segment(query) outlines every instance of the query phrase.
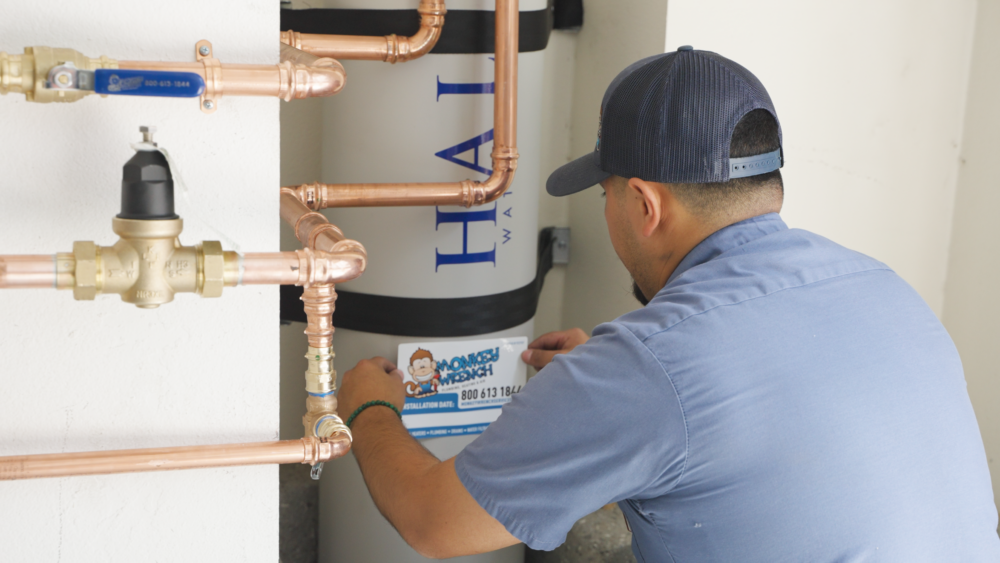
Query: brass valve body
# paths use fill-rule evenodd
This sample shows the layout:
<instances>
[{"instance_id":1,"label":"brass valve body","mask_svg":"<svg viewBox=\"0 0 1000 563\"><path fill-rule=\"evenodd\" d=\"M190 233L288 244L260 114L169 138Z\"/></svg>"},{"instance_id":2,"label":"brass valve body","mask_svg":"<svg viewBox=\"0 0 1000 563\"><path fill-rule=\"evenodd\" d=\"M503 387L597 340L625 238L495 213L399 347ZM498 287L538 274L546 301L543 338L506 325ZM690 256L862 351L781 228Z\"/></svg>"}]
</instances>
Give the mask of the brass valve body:
<instances>
[{"instance_id":1,"label":"brass valve body","mask_svg":"<svg viewBox=\"0 0 1000 563\"><path fill-rule=\"evenodd\" d=\"M113 218L113 231L121 237L113 247L100 247L91 242L75 242L72 256L60 255L57 266L62 273L72 262L74 266L72 288L76 300L94 300L98 294L119 294L124 302L131 303L141 308L151 309L172 301L176 293L196 293L204 297L221 297L224 286L237 286L239 274L239 256L234 252L224 252L219 242L207 241L192 247L181 246L178 238L183 228L183 220L134 220Z\"/></svg>"},{"instance_id":2,"label":"brass valve body","mask_svg":"<svg viewBox=\"0 0 1000 563\"><path fill-rule=\"evenodd\" d=\"M12 55L0 51L0 94L15 93L23 93L27 100L40 103L59 102L74 102L93 92L82 90L63 90L46 88L46 82L50 70L57 66L71 63L81 70L118 69L118 62L105 56L95 59L91 59L72 49L36 46L26 47L23 55Z\"/></svg>"}]
</instances>

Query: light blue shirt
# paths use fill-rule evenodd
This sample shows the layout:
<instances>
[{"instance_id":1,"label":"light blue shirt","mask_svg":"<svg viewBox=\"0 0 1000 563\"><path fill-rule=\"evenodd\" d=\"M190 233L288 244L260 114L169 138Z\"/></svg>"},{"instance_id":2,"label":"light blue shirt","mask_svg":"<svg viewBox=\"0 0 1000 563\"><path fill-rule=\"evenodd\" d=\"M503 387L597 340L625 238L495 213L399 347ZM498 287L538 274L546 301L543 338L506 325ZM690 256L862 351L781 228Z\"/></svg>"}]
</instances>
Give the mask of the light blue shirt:
<instances>
[{"instance_id":1,"label":"light blue shirt","mask_svg":"<svg viewBox=\"0 0 1000 563\"><path fill-rule=\"evenodd\" d=\"M516 537L535 549L554 550L578 519L613 501L620 505L633 531L633 550L638 560L647 562L1000 561L997 517L983 445L966 389L961 362L949 335L918 294L886 265L803 230L789 230L775 213L740 222L713 234L691 251L649 305L596 328L592 340L544 367L504 409L499 419L457 457L455 471L472 496Z\"/></svg>"}]
</instances>

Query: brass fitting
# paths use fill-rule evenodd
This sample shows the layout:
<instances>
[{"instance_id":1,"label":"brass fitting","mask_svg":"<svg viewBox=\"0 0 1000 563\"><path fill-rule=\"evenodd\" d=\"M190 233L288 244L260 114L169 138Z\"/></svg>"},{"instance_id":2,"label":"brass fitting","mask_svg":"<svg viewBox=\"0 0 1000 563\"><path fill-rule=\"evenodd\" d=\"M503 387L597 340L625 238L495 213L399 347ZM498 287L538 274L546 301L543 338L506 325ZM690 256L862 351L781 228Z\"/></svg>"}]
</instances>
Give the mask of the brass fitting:
<instances>
[{"instance_id":1,"label":"brass fitting","mask_svg":"<svg viewBox=\"0 0 1000 563\"><path fill-rule=\"evenodd\" d=\"M23 93L28 101L43 103L58 102L74 102L93 92L82 90L63 90L46 88L46 82L50 70L61 65L71 64L81 70L114 69L118 68L118 62L105 56L95 59L89 58L72 49L37 46L25 48L23 55L10 55L5 52L0 52L0 94L15 93Z\"/></svg>"},{"instance_id":2,"label":"brass fitting","mask_svg":"<svg viewBox=\"0 0 1000 563\"><path fill-rule=\"evenodd\" d=\"M306 402L307 410L303 417L303 421L305 432L305 437L329 438L338 433L345 433L352 441L352 435L350 430L336 412L337 404L336 398L332 393L326 396L321 397L310 395Z\"/></svg>"},{"instance_id":3,"label":"brass fitting","mask_svg":"<svg viewBox=\"0 0 1000 563\"><path fill-rule=\"evenodd\" d=\"M113 230L121 238L113 247L100 247L91 242L76 242L71 255L60 254L57 258L60 288L72 287L75 300L94 300L98 294L119 294L123 301L145 309L151 309L172 301L176 293L196 293L204 297L221 297L224 286L236 286L239 280L239 255L234 252L225 252L219 242L207 241L192 247L181 246L178 238L183 229L182 219L162 220L130 220L115 217L113 221ZM71 267L73 275L71 284L67 273Z\"/></svg>"}]
</instances>

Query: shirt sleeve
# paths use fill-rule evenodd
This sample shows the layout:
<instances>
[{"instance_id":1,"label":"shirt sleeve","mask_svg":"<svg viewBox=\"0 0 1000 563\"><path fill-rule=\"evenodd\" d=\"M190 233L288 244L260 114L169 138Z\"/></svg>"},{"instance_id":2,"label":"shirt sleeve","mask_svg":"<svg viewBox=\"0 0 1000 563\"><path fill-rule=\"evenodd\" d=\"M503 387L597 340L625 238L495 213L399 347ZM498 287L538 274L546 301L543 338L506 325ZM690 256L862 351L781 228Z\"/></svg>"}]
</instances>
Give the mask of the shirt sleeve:
<instances>
[{"instance_id":1,"label":"shirt sleeve","mask_svg":"<svg viewBox=\"0 0 1000 563\"><path fill-rule=\"evenodd\" d=\"M687 434L682 407L667 373L652 352L627 329L616 323L605 323L595 329L594 337L568 354L558 356L505 405L498 420L456 457L455 466L459 479L477 502L513 535L533 549L551 550L561 545L575 522L606 504L630 498L648 498L665 494L682 475L687 453Z\"/></svg>"}]
</instances>

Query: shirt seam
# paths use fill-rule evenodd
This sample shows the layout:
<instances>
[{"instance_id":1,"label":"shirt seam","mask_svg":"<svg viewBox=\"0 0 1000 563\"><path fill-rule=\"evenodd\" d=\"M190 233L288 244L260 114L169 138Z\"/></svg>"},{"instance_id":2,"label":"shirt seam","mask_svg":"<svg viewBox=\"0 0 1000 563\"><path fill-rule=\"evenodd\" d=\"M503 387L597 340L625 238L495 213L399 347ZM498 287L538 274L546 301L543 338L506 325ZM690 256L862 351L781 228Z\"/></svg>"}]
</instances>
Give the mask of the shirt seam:
<instances>
[{"instance_id":1,"label":"shirt seam","mask_svg":"<svg viewBox=\"0 0 1000 563\"><path fill-rule=\"evenodd\" d=\"M689 458L690 442L689 426L683 401L680 396L678 390L666 368L656 355L649 348L645 341L641 340L630 330L626 331L633 337L652 358L661 369L671 386L680 409L685 432L685 440L684 461L680 472L674 483L662 494L667 494L675 488L685 475Z\"/></svg>"},{"instance_id":2,"label":"shirt seam","mask_svg":"<svg viewBox=\"0 0 1000 563\"><path fill-rule=\"evenodd\" d=\"M658 539L660 539L662 545L667 554L670 558L672 563L676 563L677 559L673 555L663 538L654 516L652 512L644 512L649 519L652 523L654 528L657 532L656 534ZM641 501L638 501L641 508Z\"/></svg>"}]
</instances>

